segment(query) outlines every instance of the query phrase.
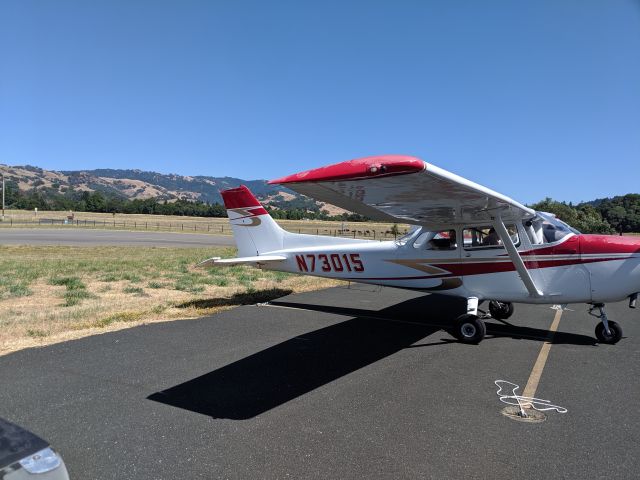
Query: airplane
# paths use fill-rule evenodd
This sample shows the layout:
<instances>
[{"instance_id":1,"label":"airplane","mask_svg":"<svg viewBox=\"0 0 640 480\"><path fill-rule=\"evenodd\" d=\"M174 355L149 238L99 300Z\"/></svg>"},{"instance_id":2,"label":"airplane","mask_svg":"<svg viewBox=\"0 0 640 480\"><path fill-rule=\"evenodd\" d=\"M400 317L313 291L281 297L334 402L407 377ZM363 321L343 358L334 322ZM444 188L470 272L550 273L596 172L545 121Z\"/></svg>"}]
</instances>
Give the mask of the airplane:
<instances>
[{"instance_id":1,"label":"airplane","mask_svg":"<svg viewBox=\"0 0 640 480\"><path fill-rule=\"evenodd\" d=\"M514 313L514 303L565 305L571 303L589 304L589 314L600 319L594 333L600 343L615 344L623 337L622 327L607 317L605 303L629 299L629 308L635 308L640 288L640 239L620 236L582 234L551 214L534 210L506 196L415 157L402 155L382 155L355 159L283 177L268 183L283 185L299 193L362 215L376 221L411 224L407 235L392 241L365 240L290 233L277 224L246 186L221 191L238 250L238 257L230 259L212 258L201 262L202 266L247 264L260 268L463 297L467 303L466 313L458 316L450 332L462 343L478 344L486 334L485 317L506 320ZM489 314L478 308L483 301L488 301Z\"/></svg>"}]
</instances>

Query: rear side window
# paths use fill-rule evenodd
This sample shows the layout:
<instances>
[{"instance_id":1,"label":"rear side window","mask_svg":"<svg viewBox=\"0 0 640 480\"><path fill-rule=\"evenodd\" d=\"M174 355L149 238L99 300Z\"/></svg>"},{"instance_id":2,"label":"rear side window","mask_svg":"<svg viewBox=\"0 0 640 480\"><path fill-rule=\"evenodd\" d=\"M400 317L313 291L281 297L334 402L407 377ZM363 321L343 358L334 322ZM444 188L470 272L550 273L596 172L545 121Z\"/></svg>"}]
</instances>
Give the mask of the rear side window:
<instances>
[{"instance_id":1,"label":"rear side window","mask_svg":"<svg viewBox=\"0 0 640 480\"><path fill-rule=\"evenodd\" d=\"M463 244L465 250L504 248L499 236L494 227L489 225L489 226L468 227L463 230ZM515 245L518 246L520 242L517 229L514 225L507 225L506 227L507 231Z\"/></svg>"}]
</instances>

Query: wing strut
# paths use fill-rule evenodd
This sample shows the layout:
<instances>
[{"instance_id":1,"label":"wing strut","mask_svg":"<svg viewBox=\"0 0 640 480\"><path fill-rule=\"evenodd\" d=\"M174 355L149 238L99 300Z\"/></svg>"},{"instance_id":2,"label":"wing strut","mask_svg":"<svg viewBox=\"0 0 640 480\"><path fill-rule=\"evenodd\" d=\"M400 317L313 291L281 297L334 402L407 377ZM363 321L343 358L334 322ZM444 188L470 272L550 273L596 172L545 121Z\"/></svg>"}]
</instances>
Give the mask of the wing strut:
<instances>
[{"instance_id":1,"label":"wing strut","mask_svg":"<svg viewBox=\"0 0 640 480\"><path fill-rule=\"evenodd\" d=\"M498 213L498 216L493 218L493 225L508 253L514 265L530 295L534 297L540 297L544 295L537 287L534 282L515 246L508 232L500 215Z\"/></svg>"}]
</instances>

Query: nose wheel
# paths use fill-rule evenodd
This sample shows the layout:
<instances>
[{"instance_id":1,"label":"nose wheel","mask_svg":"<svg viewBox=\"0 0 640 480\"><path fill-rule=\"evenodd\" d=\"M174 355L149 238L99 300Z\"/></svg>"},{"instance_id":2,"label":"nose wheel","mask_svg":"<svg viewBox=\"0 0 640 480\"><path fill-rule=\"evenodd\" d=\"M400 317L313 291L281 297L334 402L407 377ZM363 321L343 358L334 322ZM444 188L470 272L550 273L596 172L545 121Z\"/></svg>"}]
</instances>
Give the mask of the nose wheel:
<instances>
[{"instance_id":1,"label":"nose wheel","mask_svg":"<svg viewBox=\"0 0 640 480\"><path fill-rule=\"evenodd\" d=\"M610 344L614 344L618 342L622 337L623 333L621 328L619 324L613 321L608 321L609 332L608 333L603 322L598 323L595 329L595 333L596 337L600 343Z\"/></svg>"},{"instance_id":2,"label":"nose wheel","mask_svg":"<svg viewBox=\"0 0 640 480\"><path fill-rule=\"evenodd\" d=\"M489 302L489 311L492 318L499 320L505 320L512 316L514 309L514 305L510 302L501 302L493 300Z\"/></svg>"},{"instance_id":3,"label":"nose wheel","mask_svg":"<svg viewBox=\"0 0 640 480\"><path fill-rule=\"evenodd\" d=\"M476 315L470 314L464 314L457 318L454 327L453 333L455 337L463 343L473 344L477 344L482 341L486 334L486 327L484 321Z\"/></svg>"},{"instance_id":4,"label":"nose wheel","mask_svg":"<svg viewBox=\"0 0 640 480\"><path fill-rule=\"evenodd\" d=\"M604 304L595 304L590 307L588 314L600 319L602 321L596 325L595 331L595 335L600 343L611 344L615 344L621 339L623 334L621 326L616 322L608 320L605 310ZM592 312L597 309L599 313L594 313Z\"/></svg>"}]
</instances>

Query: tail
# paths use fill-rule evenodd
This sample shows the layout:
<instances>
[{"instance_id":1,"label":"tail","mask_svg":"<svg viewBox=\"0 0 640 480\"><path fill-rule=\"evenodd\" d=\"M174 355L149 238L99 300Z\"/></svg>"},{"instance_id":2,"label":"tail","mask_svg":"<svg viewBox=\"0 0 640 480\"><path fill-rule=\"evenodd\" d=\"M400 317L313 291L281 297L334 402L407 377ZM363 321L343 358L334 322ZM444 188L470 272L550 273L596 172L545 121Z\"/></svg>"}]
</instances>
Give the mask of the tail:
<instances>
[{"instance_id":1,"label":"tail","mask_svg":"<svg viewBox=\"0 0 640 480\"><path fill-rule=\"evenodd\" d=\"M243 185L242 186L220 192L222 196L232 228L238 251L238 257L252 257L283 248L284 232L263 207L247 187Z\"/></svg>"}]
</instances>

